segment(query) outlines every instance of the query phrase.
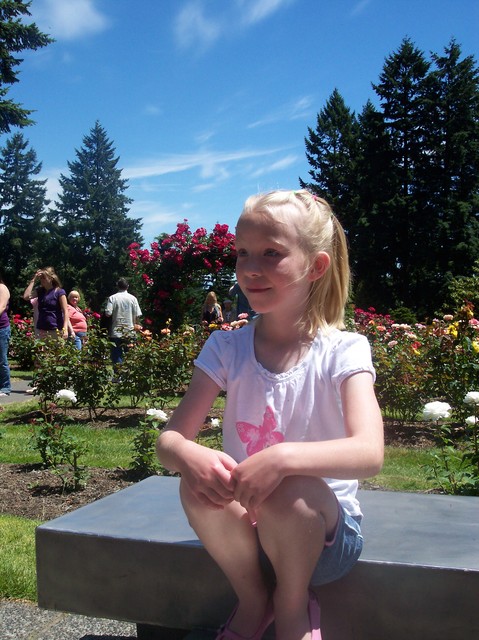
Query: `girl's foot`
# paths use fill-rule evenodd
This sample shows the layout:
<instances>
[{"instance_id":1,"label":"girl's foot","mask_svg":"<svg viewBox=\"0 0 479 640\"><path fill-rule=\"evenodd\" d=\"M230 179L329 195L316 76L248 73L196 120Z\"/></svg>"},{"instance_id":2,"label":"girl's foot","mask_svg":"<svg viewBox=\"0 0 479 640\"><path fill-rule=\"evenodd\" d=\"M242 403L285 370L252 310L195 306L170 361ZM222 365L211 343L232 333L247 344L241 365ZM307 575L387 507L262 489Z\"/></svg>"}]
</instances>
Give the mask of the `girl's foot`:
<instances>
[{"instance_id":1,"label":"girl's foot","mask_svg":"<svg viewBox=\"0 0 479 640\"><path fill-rule=\"evenodd\" d=\"M272 603L270 600L267 605L265 613L261 622L256 631L252 636L244 637L231 630L229 627L237 611L238 605L235 608L225 624L220 628L215 640L261 640L266 629L270 626L274 619L274 615Z\"/></svg>"},{"instance_id":2,"label":"girl's foot","mask_svg":"<svg viewBox=\"0 0 479 640\"><path fill-rule=\"evenodd\" d=\"M320 621L320 607L317 599L315 594L310 590L309 595L308 612L310 621L311 633L311 640L321 640Z\"/></svg>"}]
</instances>

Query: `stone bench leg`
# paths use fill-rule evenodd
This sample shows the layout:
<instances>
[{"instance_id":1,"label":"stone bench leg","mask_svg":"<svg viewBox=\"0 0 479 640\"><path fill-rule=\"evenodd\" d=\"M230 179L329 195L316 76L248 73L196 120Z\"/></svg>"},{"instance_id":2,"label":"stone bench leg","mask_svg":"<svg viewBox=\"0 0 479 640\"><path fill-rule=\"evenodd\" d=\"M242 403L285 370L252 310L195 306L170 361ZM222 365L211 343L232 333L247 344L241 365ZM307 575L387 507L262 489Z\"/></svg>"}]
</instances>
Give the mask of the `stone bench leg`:
<instances>
[{"instance_id":1,"label":"stone bench leg","mask_svg":"<svg viewBox=\"0 0 479 640\"><path fill-rule=\"evenodd\" d=\"M181 640L185 639L189 632L188 630L176 629L146 624L137 624L137 640Z\"/></svg>"}]
</instances>

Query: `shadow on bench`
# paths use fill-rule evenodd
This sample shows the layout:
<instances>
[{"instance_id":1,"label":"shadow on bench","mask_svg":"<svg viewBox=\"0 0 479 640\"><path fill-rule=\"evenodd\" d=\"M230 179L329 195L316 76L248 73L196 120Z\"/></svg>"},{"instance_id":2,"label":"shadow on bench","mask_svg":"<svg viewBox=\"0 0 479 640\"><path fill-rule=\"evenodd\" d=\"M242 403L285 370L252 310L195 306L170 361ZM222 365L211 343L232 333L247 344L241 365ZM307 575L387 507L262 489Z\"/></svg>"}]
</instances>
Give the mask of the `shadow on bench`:
<instances>
[{"instance_id":1,"label":"shadow on bench","mask_svg":"<svg viewBox=\"0 0 479 640\"><path fill-rule=\"evenodd\" d=\"M177 478L151 477L146 480L38 527L36 533L38 603L43 608L137 623L138 639L149 640L182 638L193 628L214 629L225 621L235 603L235 597L225 577L203 548L187 522L179 502ZM479 638L479 498L363 491L359 495L365 517L363 527L366 542L362 557L350 574L341 580L318 589L322 610L323 640L459 640ZM214 637L205 632L194 632L188 638Z\"/></svg>"}]
</instances>

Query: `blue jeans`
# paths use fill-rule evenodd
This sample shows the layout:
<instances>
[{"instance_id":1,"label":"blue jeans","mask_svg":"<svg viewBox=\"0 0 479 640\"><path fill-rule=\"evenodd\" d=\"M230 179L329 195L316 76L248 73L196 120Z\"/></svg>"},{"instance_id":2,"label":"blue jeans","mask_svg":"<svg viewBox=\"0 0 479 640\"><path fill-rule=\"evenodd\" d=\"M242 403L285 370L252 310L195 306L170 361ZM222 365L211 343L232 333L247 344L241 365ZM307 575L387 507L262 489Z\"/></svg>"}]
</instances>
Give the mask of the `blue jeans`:
<instances>
[{"instance_id":1,"label":"blue jeans","mask_svg":"<svg viewBox=\"0 0 479 640\"><path fill-rule=\"evenodd\" d=\"M0 330L0 392L11 394L10 370L8 360L8 354L11 331L9 326L6 327Z\"/></svg>"},{"instance_id":2,"label":"blue jeans","mask_svg":"<svg viewBox=\"0 0 479 640\"><path fill-rule=\"evenodd\" d=\"M82 350L83 340L83 339L86 335L86 332L76 332L73 338L75 346L78 350Z\"/></svg>"},{"instance_id":3,"label":"blue jeans","mask_svg":"<svg viewBox=\"0 0 479 640\"><path fill-rule=\"evenodd\" d=\"M112 344L111 349L111 358L114 365L123 364L123 357L124 353L127 349L127 342L124 338L120 338L110 337L110 340Z\"/></svg>"}]
</instances>

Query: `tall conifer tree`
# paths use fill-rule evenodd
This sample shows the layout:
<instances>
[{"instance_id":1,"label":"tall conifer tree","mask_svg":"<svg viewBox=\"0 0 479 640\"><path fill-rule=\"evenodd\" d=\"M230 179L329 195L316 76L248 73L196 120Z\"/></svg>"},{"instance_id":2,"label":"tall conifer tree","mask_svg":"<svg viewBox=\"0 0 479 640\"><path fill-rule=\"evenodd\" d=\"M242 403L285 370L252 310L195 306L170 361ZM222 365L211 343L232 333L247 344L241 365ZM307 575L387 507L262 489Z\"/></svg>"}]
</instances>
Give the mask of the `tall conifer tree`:
<instances>
[{"instance_id":1,"label":"tall conifer tree","mask_svg":"<svg viewBox=\"0 0 479 640\"><path fill-rule=\"evenodd\" d=\"M18 67L23 60L13 55L26 50L34 50L43 47L54 41L48 36L40 32L34 23L26 24L25 20L30 15L29 8L32 3L19 0L0 0L0 133L9 133L14 126L24 127L34 123L30 118L32 111L24 108L21 104L16 103L7 97L11 86L18 81Z\"/></svg>"},{"instance_id":2,"label":"tall conifer tree","mask_svg":"<svg viewBox=\"0 0 479 640\"><path fill-rule=\"evenodd\" d=\"M63 261L58 267L67 287L80 287L91 307L98 309L106 297L115 291L116 280L125 273L127 265L127 246L133 242L142 242L140 221L128 217L130 198L126 197L127 181L122 178L114 148L103 127L97 122L88 135L84 137L82 149L76 151L77 159L68 163L70 175L60 177L61 192L55 210L50 212L50 228L54 233L56 245Z\"/></svg>"},{"instance_id":3,"label":"tall conifer tree","mask_svg":"<svg viewBox=\"0 0 479 640\"><path fill-rule=\"evenodd\" d=\"M8 139L5 147L0 150L0 254L5 279L8 283L12 293L12 305L16 306L17 300L25 288L26 272L30 272L39 267L40 255L44 238L43 219L45 209L49 202L46 198L46 180L36 179L41 170L41 163L37 162L36 152L32 148L28 148L28 143L20 132Z\"/></svg>"}]
</instances>

